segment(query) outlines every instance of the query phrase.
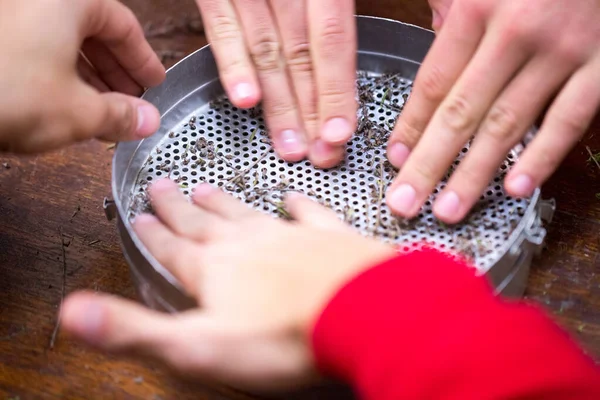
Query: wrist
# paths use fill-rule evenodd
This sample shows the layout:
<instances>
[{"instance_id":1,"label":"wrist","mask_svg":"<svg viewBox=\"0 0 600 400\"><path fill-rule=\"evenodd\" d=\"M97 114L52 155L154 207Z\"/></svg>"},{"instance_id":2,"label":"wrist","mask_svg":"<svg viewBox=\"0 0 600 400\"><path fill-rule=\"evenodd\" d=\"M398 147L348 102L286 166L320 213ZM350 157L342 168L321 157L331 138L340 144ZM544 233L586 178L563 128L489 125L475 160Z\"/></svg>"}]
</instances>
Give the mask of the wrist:
<instances>
[{"instance_id":1,"label":"wrist","mask_svg":"<svg viewBox=\"0 0 600 400\"><path fill-rule=\"evenodd\" d=\"M365 273L398 257L398 252L392 247L375 240L367 240L363 237L358 235L346 239L342 250L344 255L336 257L339 261L329 267L327 274L322 274L320 278L314 281L312 288L306 291L303 304L311 304L302 319L302 331L309 344L316 324L330 304L346 286L358 279Z\"/></svg>"},{"instance_id":2,"label":"wrist","mask_svg":"<svg viewBox=\"0 0 600 400\"><path fill-rule=\"evenodd\" d=\"M398 255L380 263L358 275L339 290L316 320L312 334L312 347L318 367L323 373L330 374L347 381L353 381L361 366L371 358L370 350L379 340L394 341L398 347L393 353L405 353L408 360L428 341L427 337L437 335L438 318L447 318L466 306L465 299L477 298L481 302L492 300L494 295L485 279L476 277L474 269L438 251L426 249L411 253Z\"/></svg>"}]
</instances>

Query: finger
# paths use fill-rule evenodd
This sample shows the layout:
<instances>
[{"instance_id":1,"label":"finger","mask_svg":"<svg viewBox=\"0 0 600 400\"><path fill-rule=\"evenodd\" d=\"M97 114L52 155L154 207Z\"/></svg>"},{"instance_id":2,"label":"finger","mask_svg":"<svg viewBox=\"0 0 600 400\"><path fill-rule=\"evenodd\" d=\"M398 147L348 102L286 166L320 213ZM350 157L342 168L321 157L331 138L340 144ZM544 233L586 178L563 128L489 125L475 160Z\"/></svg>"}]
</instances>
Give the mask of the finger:
<instances>
[{"instance_id":1,"label":"finger","mask_svg":"<svg viewBox=\"0 0 600 400\"><path fill-rule=\"evenodd\" d=\"M97 73L95 69L91 66L89 62L84 55L80 54L77 63L77 67L80 78L85 82L96 89L101 92L109 92L110 88L99 78Z\"/></svg>"},{"instance_id":2,"label":"finger","mask_svg":"<svg viewBox=\"0 0 600 400\"><path fill-rule=\"evenodd\" d=\"M354 13L354 2L350 0L309 0L310 42L314 45L313 54L318 91L319 107L319 115L321 126L321 138L329 144L340 145L345 144L351 137L356 124L356 112L357 106L355 98L356 61L356 48L357 44L356 29L356 23Z\"/></svg>"},{"instance_id":3,"label":"finger","mask_svg":"<svg viewBox=\"0 0 600 400\"><path fill-rule=\"evenodd\" d=\"M331 168L337 165L345 157L345 148L341 146L335 146L328 143L321 139L317 139L311 144L309 156L311 162L321 168Z\"/></svg>"},{"instance_id":4,"label":"finger","mask_svg":"<svg viewBox=\"0 0 600 400\"><path fill-rule=\"evenodd\" d=\"M142 95L143 87L136 83L133 79L117 61L111 52L99 41L92 39L88 39L83 43L82 50L86 57L94 67L101 79L109 86L110 90L134 96Z\"/></svg>"},{"instance_id":5,"label":"finger","mask_svg":"<svg viewBox=\"0 0 600 400\"><path fill-rule=\"evenodd\" d=\"M300 193L291 192L286 195L285 203L288 210L295 221L319 229L339 231L348 231L348 226L341 221L337 214Z\"/></svg>"},{"instance_id":6,"label":"finger","mask_svg":"<svg viewBox=\"0 0 600 400\"><path fill-rule=\"evenodd\" d=\"M433 116L422 137L391 186L386 200L393 213L409 218L414 217L419 211L422 205L444 175L464 145L475 132L490 107L506 85L527 60L528 53L525 49L514 45L496 30L490 30L473 59Z\"/></svg>"},{"instance_id":7,"label":"finger","mask_svg":"<svg viewBox=\"0 0 600 400\"><path fill-rule=\"evenodd\" d=\"M233 0L246 36L246 42L255 67L257 71L259 81L263 91L263 109L275 150L284 160L292 162L298 161L306 157L308 148L306 136L301 123L298 106L295 101L294 92L289 81L281 51L281 44L274 20L266 0L255 1Z\"/></svg>"},{"instance_id":8,"label":"finger","mask_svg":"<svg viewBox=\"0 0 600 400\"><path fill-rule=\"evenodd\" d=\"M181 193L177 184L169 179L162 179L151 185L149 192L151 197L152 206L160 220L170 229L178 235L190 239L200 241L208 240L213 235L223 227L223 221L215 215L207 212L189 202L183 194Z\"/></svg>"},{"instance_id":9,"label":"finger","mask_svg":"<svg viewBox=\"0 0 600 400\"><path fill-rule=\"evenodd\" d=\"M552 57L537 57L529 63L509 85L495 103L480 126L468 154L454 173L443 192L439 195L434 204L434 212L437 217L447 223L455 223L460 221L476 202L491 180L508 153L530 128L539 114L546 105L547 101L564 82L572 67L552 62Z\"/></svg>"},{"instance_id":10,"label":"finger","mask_svg":"<svg viewBox=\"0 0 600 400\"><path fill-rule=\"evenodd\" d=\"M143 355L164 363L171 368L189 377L214 380L253 390L284 390L307 379L315 379L311 372L312 361L305 344L298 340L286 340L270 339L266 341L264 337L247 333L249 328L233 320L220 320L196 310L176 315L158 313L131 302L110 296L87 293L76 293L69 296L62 305L61 324L64 330L75 338L101 350L120 354Z\"/></svg>"},{"instance_id":11,"label":"finger","mask_svg":"<svg viewBox=\"0 0 600 400\"><path fill-rule=\"evenodd\" d=\"M482 18L478 13L459 2L453 5L449 13L443 30L436 39L433 44L417 74L411 95L404 109L397 122L390 138L387 150L389 161L396 167L401 167L408 158L410 152L416 145L438 106L444 99L475 53L485 31Z\"/></svg>"},{"instance_id":12,"label":"finger","mask_svg":"<svg viewBox=\"0 0 600 400\"><path fill-rule=\"evenodd\" d=\"M217 362L212 355L216 352L213 347L218 337L218 328L212 320L196 311L194 314L180 314L175 316L154 311L129 301L110 296L82 292L73 294L66 299L62 307L61 324L65 331L76 338L94 347L105 351L122 354L144 355L163 362L180 371L191 373L204 370Z\"/></svg>"},{"instance_id":13,"label":"finger","mask_svg":"<svg viewBox=\"0 0 600 400\"><path fill-rule=\"evenodd\" d=\"M345 144L351 137L356 127L356 114L357 106L355 96L356 67L357 63L356 54L357 39L356 34L356 23L354 13L354 2L350 0L309 0L310 42L314 44L313 53L319 104L320 138L329 145L341 146ZM323 166L327 160L318 159L319 153L313 150L311 159L319 166Z\"/></svg>"},{"instance_id":14,"label":"finger","mask_svg":"<svg viewBox=\"0 0 600 400\"><path fill-rule=\"evenodd\" d=\"M439 32L442 26L452 4L454 0L429 0L429 3L432 9L432 29L437 32Z\"/></svg>"},{"instance_id":15,"label":"finger","mask_svg":"<svg viewBox=\"0 0 600 400\"><path fill-rule=\"evenodd\" d=\"M196 294L202 265L202 248L196 243L191 241L184 237L178 236L155 217L151 215L143 215L137 216L132 224L135 232L144 245L159 263L173 274L190 294Z\"/></svg>"},{"instance_id":16,"label":"finger","mask_svg":"<svg viewBox=\"0 0 600 400\"><path fill-rule=\"evenodd\" d=\"M107 351L120 352L127 351L131 352L138 351L145 353L153 351L161 351L164 346L154 346L168 339L174 318L164 314L149 310L139 305L109 296L89 293L75 293L66 298L61 311L61 325L64 330L76 338L96 347Z\"/></svg>"},{"instance_id":17,"label":"finger","mask_svg":"<svg viewBox=\"0 0 600 400\"><path fill-rule=\"evenodd\" d=\"M214 187L209 184L202 184L197 186L192 198L195 203L204 210L210 213L213 213L223 218L230 220L237 220L248 217L261 215L242 202Z\"/></svg>"},{"instance_id":18,"label":"finger","mask_svg":"<svg viewBox=\"0 0 600 400\"><path fill-rule=\"evenodd\" d=\"M256 74L246 47L242 30L233 6L229 0L196 0L201 12L208 41L211 43L211 49L218 65L220 78L231 102L235 105L242 108L249 108L255 106L261 98L261 93Z\"/></svg>"},{"instance_id":19,"label":"finger","mask_svg":"<svg viewBox=\"0 0 600 400\"><path fill-rule=\"evenodd\" d=\"M294 1L290 2L280 1L271 1L271 4L283 44L283 51L288 70L291 76L294 90L300 111L304 128L309 143L315 140L319 135L318 128L319 128L316 85L310 49L306 1Z\"/></svg>"},{"instance_id":20,"label":"finger","mask_svg":"<svg viewBox=\"0 0 600 400\"><path fill-rule=\"evenodd\" d=\"M57 140L71 142L89 139L95 137L114 142L142 139L152 134L160 127L160 116L156 108L147 102L140 99L116 93L108 93L100 94L89 86L77 81L72 84L72 88L65 87L64 90L68 91L71 95L64 106L61 115L54 118L54 126L49 131L56 131ZM69 127L69 130L65 136L65 127ZM64 139L58 139L59 135Z\"/></svg>"},{"instance_id":21,"label":"finger","mask_svg":"<svg viewBox=\"0 0 600 400\"><path fill-rule=\"evenodd\" d=\"M102 43L114 56L116 61L140 87L151 87L159 84L165 79L165 70L159 59L146 40L142 29L134 14L128 8L118 1L114 0L91 0L76 3L82 7L78 10L84 13L84 18L79 19L82 24L80 28L85 38L93 38Z\"/></svg>"},{"instance_id":22,"label":"finger","mask_svg":"<svg viewBox=\"0 0 600 400\"><path fill-rule=\"evenodd\" d=\"M600 57L596 57L573 75L562 90L553 103L547 114L540 130L534 139L528 146L515 166L507 176L505 184L507 191L515 197L525 197L531 195L556 169L568 153L587 130L600 106Z\"/></svg>"}]
</instances>

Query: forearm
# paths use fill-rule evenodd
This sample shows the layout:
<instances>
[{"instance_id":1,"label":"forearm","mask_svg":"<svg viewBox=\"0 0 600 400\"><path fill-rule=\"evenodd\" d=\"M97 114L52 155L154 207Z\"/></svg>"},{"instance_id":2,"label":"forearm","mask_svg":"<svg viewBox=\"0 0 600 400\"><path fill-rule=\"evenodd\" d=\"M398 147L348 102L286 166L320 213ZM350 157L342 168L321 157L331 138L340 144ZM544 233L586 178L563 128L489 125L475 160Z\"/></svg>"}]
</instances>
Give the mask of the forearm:
<instances>
[{"instance_id":1,"label":"forearm","mask_svg":"<svg viewBox=\"0 0 600 400\"><path fill-rule=\"evenodd\" d=\"M425 398L448 399L596 399L600 398L600 373L591 360L582 353L566 334L539 310L523 303L509 303L494 295L485 278L477 277L468 267L432 251L398 257L372 269L357 278L340 291L323 312L314 330L314 350L320 369L352 383L363 399L408 399Z\"/></svg>"}]
</instances>

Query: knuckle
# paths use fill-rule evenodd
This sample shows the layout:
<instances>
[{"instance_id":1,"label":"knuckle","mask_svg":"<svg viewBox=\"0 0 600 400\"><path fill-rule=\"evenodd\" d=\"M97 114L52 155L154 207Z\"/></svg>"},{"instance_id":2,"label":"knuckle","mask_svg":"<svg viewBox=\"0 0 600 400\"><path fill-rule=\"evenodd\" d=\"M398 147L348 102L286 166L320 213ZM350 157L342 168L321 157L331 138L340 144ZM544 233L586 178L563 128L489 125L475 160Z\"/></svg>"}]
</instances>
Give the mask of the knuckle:
<instances>
[{"instance_id":1,"label":"knuckle","mask_svg":"<svg viewBox=\"0 0 600 400\"><path fill-rule=\"evenodd\" d=\"M331 106L341 107L345 104L353 97L348 95L353 92L350 90L344 90L344 83L339 81L334 80L324 83L322 88L319 92L319 99L321 103Z\"/></svg>"},{"instance_id":2,"label":"knuckle","mask_svg":"<svg viewBox=\"0 0 600 400\"><path fill-rule=\"evenodd\" d=\"M423 162L418 162L412 166L413 173L417 176L417 182L424 182L429 184L433 184L438 182L441 177L440 174L435 171L435 166L428 160L421 161Z\"/></svg>"},{"instance_id":3,"label":"knuckle","mask_svg":"<svg viewBox=\"0 0 600 400\"><path fill-rule=\"evenodd\" d=\"M132 133L135 131L136 125L133 121L137 120L137 116L132 107L126 104L117 110L115 116L118 126L118 133L124 136Z\"/></svg>"},{"instance_id":4,"label":"knuckle","mask_svg":"<svg viewBox=\"0 0 600 400\"><path fill-rule=\"evenodd\" d=\"M113 15L108 2L97 0L88 0L87 2L89 7L96 11L92 16L92 30L97 32L100 31L109 31L108 27L112 24L118 29L112 29L110 35L103 41L109 45L119 45L124 43L128 43L138 34L143 35L137 17L131 9L123 5L119 9L119 24L115 25L111 19Z\"/></svg>"},{"instance_id":5,"label":"knuckle","mask_svg":"<svg viewBox=\"0 0 600 400\"><path fill-rule=\"evenodd\" d=\"M251 70L251 66L246 61L243 57L237 55L232 58L229 58L224 60L220 60L219 65L219 73L225 80L229 77L236 77L240 75L240 72L245 71Z\"/></svg>"},{"instance_id":6,"label":"knuckle","mask_svg":"<svg viewBox=\"0 0 600 400\"><path fill-rule=\"evenodd\" d=\"M489 13L491 8L493 7L493 2L477 0L463 0L460 2L456 2L461 6L461 11L465 13L469 19L482 19L485 15Z\"/></svg>"},{"instance_id":7,"label":"knuckle","mask_svg":"<svg viewBox=\"0 0 600 400\"><path fill-rule=\"evenodd\" d=\"M487 172L483 171L482 168L468 168L467 165L462 165L457 168L452 177L452 185L463 189L463 191L472 196L476 193L480 194L485 186L490 180L492 176L487 176Z\"/></svg>"},{"instance_id":8,"label":"knuckle","mask_svg":"<svg viewBox=\"0 0 600 400\"><path fill-rule=\"evenodd\" d=\"M589 123L590 117L587 112L576 106L573 107L567 115L563 114L555 115L551 122L567 135L574 136L580 136L587 130Z\"/></svg>"},{"instance_id":9,"label":"knuckle","mask_svg":"<svg viewBox=\"0 0 600 400\"><path fill-rule=\"evenodd\" d=\"M309 110L303 113L303 119L307 125L311 126L318 126L319 116L318 112L315 111L315 107L310 107Z\"/></svg>"},{"instance_id":10,"label":"knuckle","mask_svg":"<svg viewBox=\"0 0 600 400\"><path fill-rule=\"evenodd\" d=\"M266 105L265 110L268 115L273 118L285 117L292 115L295 111L295 107L293 103L282 98L270 101L268 105Z\"/></svg>"},{"instance_id":11,"label":"knuckle","mask_svg":"<svg viewBox=\"0 0 600 400\"><path fill-rule=\"evenodd\" d=\"M280 56L280 46L275 36L271 32L260 33L256 42L251 44L249 50L253 61L258 71L271 71L279 69L281 63Z\"/></svg>"},{"instance_id":12,"label":"knuckle","mask_svg":"<svg viewBox=\"0 0 600 400\"><path fill-rule=\"evenodd\" d=\"M502 23L503 29L508 37L518 39L526 38L532 34L540 31L540 30L539 5L537 2L510 2L506 8L504 8L500 14L500 19Z\"/></svg>"},{"instance_id":13,"label":"knuckle","mask_svg":"<svg viewBox=\"0 0 600 400\"><path fill-rule=\"evenodd\" d=\"M125 8L123 14L123 19L125 23L123 25L123 30L118 36L119 38L118 43L135 43L136 36L143 36L143 32L140 28L138 21L135 15L129 8Z\"/></svg>"},{"instance_id":14,"label":"knuckle","mask_svg":"<svg viewBox=\"0 0 600 400\"><path fill-rule=\"evenodd\" d=\"M568 37L564 37L556 46L556 54L557 58L563 62L573 65L583 62L586 56L585 52L579 41Z\"/></svg>"},{"instance_id":15,"label":"knuckle","mask_svg":"<svg viewBox=\"0 0 600 400\"><path fill-rule=\"evenodd\" d=\"M153 62L157 61L156 54L153 52L149 52L144 58L140 58L129 68L130 72L135 72L144 70L147 66L151 66Z\"/></svg>"},{"instance_id":16,"label":"knuckle","mask_svg":"<svg viewBox=\"0 0 600 400\"><path fill-rule=\"evenodd\" d=\"M417 78L417 82L415 82L416 90L420 91L427 100L433 102L441 102L445 96L447 89L447 82L448 80L445 73L437 66L431 66L425 73Z\"/></svg>"},{"instance_id":17,"label":"knuckle","mask_svg":"<svg viewBox=\"0 0 600 400\"><path fill-rule=\"evenodd\" d=\"M79 118L75 121L76 125L75 128L82 139L94 136L101 136L107 134L116 139L126 139L129 135L134 133L136 126L137 114L131 105L125 102L119 101L115 101L111 99L106 106L98 103L97 109L103 108L103 111L97 111L87 106L81 107L81 110L74 110L77 115L86 115L86 118Z\"/></svg>"},{"instance_id":18,"label":"knuckle","mask_svg":"<svg viewBox=\"0 0 600 400\"><path fill-rule=\"evenodd\" d=\"M481 133L491 138L496 142L502 142L516 134L519 124L519 120L517 114L512 108L498 105L491 110L483 124L482 123Z\"/></svg>"},{"instance_id":19,"label":"knuckle","mask_svg":"<svg viewBox=\"0 0 600 400\"><path fill-rule=\"evenodd\" d=\"M397 134L394 135L393 140L396 142L401 142L411 148L417 144L420 139L422 135L422 131L409 122L402 118L399 118L396 124L396 130Z\"/></svg>"},{"instance_id":20,"label":"knuckle","mask_svg":"<svg viewBox=\"0 0 600 400\"><path fill-rule=\"evenodd\" d=\"M475 122L476 122L471 104L466 98L460 95L451 97L448 102L442 105L440 111L442 120L445 125L449 127L452 132L457 133L461 133L475 129Z\"/></svg>"},{"instance_id":21,"label":"knuckle","mask_svg":"<svg viewBox=\"0 0 600 400\"><path fill-rule=\"evenodd\" d=\"M504 36L509 43L514 43L515 40L518 40L530 38L530 33L532 32L531 25L527 23L521 18L513 18L509 24L505 24L504 29Z\"/></svg>"},{"instance_id":22,"label":"knuckle","mask_svg":"<svg viewBox=\"0 0 600 400\"><path fill-rule=\"evenodd\" d=\"M321 50L324 56L335 56L348 42L349 34L341 18L335 17L325 18L322 27L320 37Z\"/></svg>"},{"instance_id":23,"label":"knuckle","mask_svg":"<svg viewBox=\"0 0 600 400\"><path fill-rule=\"evenodd\" d=\"M535 154L536 159L536 163L538 167L542 169L550 167L558 166L562 160L558 152L554 149L550 149L547 151L539 152Z\"/></svg>"},{"instance_id":24,"label":"knuckle","mask_svg":"<svg viewBox=\"0 0 600 400\"><path fill-rule=\"evenodd\" d=\"M310 45L305 42L300 42L302 43L297 43L285 48L285 54L287 63L292 71L307 72L312 72L313 68L313 65L310 52Z\"/></svg>"},{"instance_id":25,"label":"knuckle","mask_svg":"<svg viewBox=\"0 0 600 400\"><path fill-rule=\"evenodd\" d=\"M222 15L217 15L212 18L211 23L212 30L210 29L213 42L227 42L239 38L240 34L239 26L236 21L232 18L228 16Z\"/></svg>"}]
</instances>

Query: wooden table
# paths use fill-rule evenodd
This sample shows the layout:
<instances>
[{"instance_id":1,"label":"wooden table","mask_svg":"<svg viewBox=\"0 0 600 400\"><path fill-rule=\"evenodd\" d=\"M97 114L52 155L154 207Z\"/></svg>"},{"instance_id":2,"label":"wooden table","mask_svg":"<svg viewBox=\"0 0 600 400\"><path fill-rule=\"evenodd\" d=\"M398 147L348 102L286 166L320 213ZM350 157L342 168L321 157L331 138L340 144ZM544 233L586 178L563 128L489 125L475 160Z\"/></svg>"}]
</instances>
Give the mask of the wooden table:
<instances>
[{"instance_id":1,"label":"wooden table","mask_svg":"<svg viewBox=\"0 0 600 400\"><path fill-rule=\"evenodd\" d=\"M172 376L162 368L146 363L103 355L89 350L60 335L50 350L50 342L61 297L63 261L61 242L64 238L67 270L66 290L93 289L135 299L127 266L121 254L114 224L107 222L102 211L102 199L110 194L110 167L112 152L106 145L94 142L75 146L61 151L35 157L17 157L0 155L0 399L78 398L95 399L252 399L256 398L226 388L185 382ZM549 230L546 250L534 264L527 296L546 305L556 316L596 357L600 356L600 201L595 194L600 192L600 169L588 162L586 146L600 152L600 121L596 121L589 133L569 156L562 167L544 188L545 196L557 198L558 210ZM168 65L206 43L192 0L127 0L145 24L153 45ZM358 1L358 13L384 16L425 26L430 24L429 10L425 1ZM284 397L302 399L347 398L340 390L320 391L311 390L304 394Z\"/></svg>"}]
</instances>

